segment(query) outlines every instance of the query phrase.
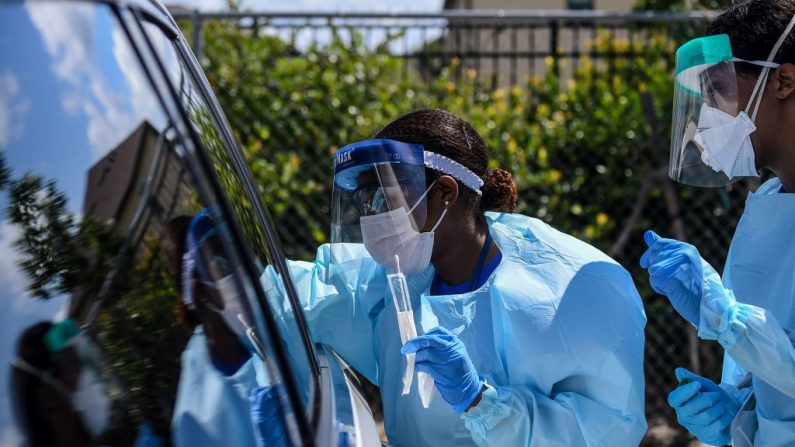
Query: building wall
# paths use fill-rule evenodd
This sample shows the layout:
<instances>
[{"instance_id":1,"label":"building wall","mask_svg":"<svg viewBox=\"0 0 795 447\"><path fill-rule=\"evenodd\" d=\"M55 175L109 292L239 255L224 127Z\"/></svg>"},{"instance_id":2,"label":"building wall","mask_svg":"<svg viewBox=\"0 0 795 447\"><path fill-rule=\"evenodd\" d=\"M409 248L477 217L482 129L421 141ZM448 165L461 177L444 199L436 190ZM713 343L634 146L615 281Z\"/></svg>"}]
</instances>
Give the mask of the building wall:
<instances>
[{"instance_id":1,"label":"building wall","mask_svg":"<svg viewBox=\"0 0 795 447\"><path fill-rule=\"evenodd\" d=\"M551 31L552 21L507 22L505 27L491 25L480 28L467 26L464 18L461 23L451 20L446 34L440 40L444 49L451 54L480 54L481 57L470 58L462 57L464 68L474 68L480 78L491 79L495 86L504 87L526 83L528 78L544 76L546 69L545 55L553 52L554 47L561 56L561 76L568 77L581 56L588 55L597 35L595 28L584 25L568 24L564 21L554 21L559 29L554 38ZM444 4L444 10L461 9L486 10L504 9L509 10L568 10L567 5L588 0L447 0ZM592 0L596 9L622 11L630 11L636 0ZM628 39L626 30L612 32L615 39ZM511 54L537 54L535 57L511 57Z\"/></svg>"},{"instance_id":2,"label":"building wall","mask_svg":"<svg viewBox=\"0 0 795 447\"><path fill-rule=\"evenodd\" d=\"M518 10L547 9L555 10L568 9L568 4L572 1L576 3L578 0L447 0L443 9L514 9ZM592 0L594 9L622 11L626 11L631 10L635 0Z\"/></svg>"}]
</instances>

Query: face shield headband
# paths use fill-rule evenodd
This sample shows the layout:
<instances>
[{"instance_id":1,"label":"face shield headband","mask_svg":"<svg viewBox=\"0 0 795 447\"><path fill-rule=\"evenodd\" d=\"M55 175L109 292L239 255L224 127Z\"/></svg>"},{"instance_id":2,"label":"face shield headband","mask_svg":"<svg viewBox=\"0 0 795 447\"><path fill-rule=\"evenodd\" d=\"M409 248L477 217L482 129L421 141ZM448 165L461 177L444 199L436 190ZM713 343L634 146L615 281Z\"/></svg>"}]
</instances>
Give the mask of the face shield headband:
<instances>
[{"instance_id":1,"label":"face shield headband","mask_svg":"<svg viewBox=\"0 0 795 447\"><path fill-rule=\"evenodd\" d=\"M347 145L337 151L334 157L334 179L336 186L343 190L354 191L357 187L357 177L364 171L378 165L392 163L401 163L414 166L424 166L451 176L476 193L482 195L481 189L484 183L480 177L469 169L454 160L439 154L424 150L423 145L409 144L387 139L371 139ZM375 147L379 150L369 150Z\"/></svg>"}]
</instances>

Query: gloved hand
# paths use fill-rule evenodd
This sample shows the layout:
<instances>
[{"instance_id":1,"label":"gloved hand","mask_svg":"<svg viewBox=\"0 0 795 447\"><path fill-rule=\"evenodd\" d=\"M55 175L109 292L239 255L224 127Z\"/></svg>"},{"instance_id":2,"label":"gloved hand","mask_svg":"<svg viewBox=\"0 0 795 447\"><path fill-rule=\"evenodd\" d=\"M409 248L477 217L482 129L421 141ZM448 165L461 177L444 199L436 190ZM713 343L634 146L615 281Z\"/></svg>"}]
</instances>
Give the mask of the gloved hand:
<instances>
[{"instance_id":1,"label":"gloved hand","mask_svg":"<svg viewBox=\"0 0 795 447\"><path fill-rule=\"evenodd\" d=\"M424 334L406 342L400 352L404 354L416 353L415 369L432 375L438 389L444 400L450 404L458 414L463 413L479 396L484 385L484 381L478 374L467 353L466 348L459 338L442 327L437 327Z\"/></svg>"},{"instance_id":2,"label":"gloved hand","mask_svg":"<svg viewBox=\"0 0 795 447\"><path fill-rule=\"evenodd\" d=\"M282 402L280 396L284 392L282 387L277 384L255 389L250 396L252 422L254 427L255 443L258 447L286 447L290 445L284 423Z\"/></svg>"},{"instance_id":3,"label":"gloved hand","mask_svg":"<svg viewBox=\"0 0 795 447\"><path fill-rule=\"evenodd\" d=\"M643 236L649 249L641 256L640 266L649 270L651 287L657 292L668 297L675 310L684 318L698 327L700 318L699 310L704 280L704 272L700 255L694 246L677 240L662 238L649 229Z\"/></svg>"},{"instance_id":4,"label":"gloved hand","mask_svg":"<svg viewBox=\"0 0 795 447\"><path fill-rule=\"evenodd\" d=\"M720 446L730 444L731 440L730 426L740 407L739 403L729 396L726 391L710 380L693 373L683 368L677 368L675 372L678 381L689 379L693 381L678 387L669 394L668 399L669 404L676 412L679 423L695 436L705 443Z\"/></svg>"},{"instance_id":5,"label":"gloved hand","mask_svg":"<svg viewBox=\"0 0 795 447\"><path fill-rule=\"evenodd\" d=\"M162 440L155 434L152 428L149 424L145 423L138 426L138 434L136 439L134 443L134 447L161 447L163 444Z\"/></svg>"}]
</instances>

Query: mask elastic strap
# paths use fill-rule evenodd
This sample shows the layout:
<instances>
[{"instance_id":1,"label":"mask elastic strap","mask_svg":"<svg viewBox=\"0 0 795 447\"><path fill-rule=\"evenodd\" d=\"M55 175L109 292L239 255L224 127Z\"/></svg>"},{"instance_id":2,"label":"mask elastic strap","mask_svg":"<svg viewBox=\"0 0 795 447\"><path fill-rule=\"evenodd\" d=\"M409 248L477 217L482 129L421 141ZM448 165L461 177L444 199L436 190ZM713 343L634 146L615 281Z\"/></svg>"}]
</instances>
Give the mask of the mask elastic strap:
<instances>
[{"instance_id":1,"label":"mask elastic strap","mask_svg":"<svg viewBox=\"0 0 795 447\"><path fill-rule=\"evenodd\" d=\"M782 65L774 62L758 60L747 60L735 57L732 57L731 60L733 62L739 62L765 67L773 68L773 69L777 68Z\"/></svg>"},{"instance_id":2,"label":"mask elastic strap","mask_svg":"<svg viewBox=\"0 0 795 447\"><path fill-rule=\"evenodd\" d=\"M433 233L441 223L443 219L448 211L448 207L443 210L443 212L436 224L432 227L431 232Z\"/></svg>"},{"instance_id":3,"label":"mask elastic strap","mask_svg":"<svg viewBox=\"0 0 795 447\"><path fill-rule=\"evenodd\" d=\"M434 180L432 183L421 196L415 204L411 208L408 213L412 213L414 210L422 201L427 195L432 187L434 186L437 181L438 180Z\"/></svg>"},{"instance_id":4,"label":"mask elastic strap","mask_svg":"<svg viewBox=\"0 0 795 447\"><path fill-rule=\"evenodd\" d=\"M424 199L435 184L438 180L434 180L430 186L426 190L411 209L409 210L409 214L413 211L420 202ZM449 208L445 208L442 214L436 224L432 228L429 232L434 232L440 224L442 220L445 216Z\"/></svg>"},{"instance_id":5,"label":"mask elastic strap","mask_svg":"<svg viewBox=\"0 0 795 447\"><path fill-rule=\"evenodd\" d=\"M753 90L747 106L746 107L746 114L756 98L757 93L760 93L755 105L751 118L754 122L762 99L761 87L766 83L771 67L765 66ZM783 43L789 35L795 25L795 16L794 14L789 23L773 47L768 57L766 62L770 62L774 59Z\"/></svg>"},{"instance_id":6,"label":"mask elastic strap","mask_svg":"<svg viewBox=\"0 0 795 447\"><path fill-rule=\"evenodd\" d=\"M753 111L750 115L752 121L755 122L757 113L762 101L763 93L761 90L761 87L766 84L767 79L771 68L765 67L762 71L753 91L749 102L746 108L746 114L748 114L748 110L753 103L754 105L754 99L756 99ZM759 93L757 98L757 93Z\"/></svg>"}]
</instances>

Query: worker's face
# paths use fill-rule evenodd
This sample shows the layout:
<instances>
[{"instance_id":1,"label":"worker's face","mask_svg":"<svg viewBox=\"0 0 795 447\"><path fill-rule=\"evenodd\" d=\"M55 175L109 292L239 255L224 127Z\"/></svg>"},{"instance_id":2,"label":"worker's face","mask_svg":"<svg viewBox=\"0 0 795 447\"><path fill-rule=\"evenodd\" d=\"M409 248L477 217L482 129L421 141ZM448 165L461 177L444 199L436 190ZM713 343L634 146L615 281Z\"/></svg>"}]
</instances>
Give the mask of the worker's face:
<instances>
[{"instance_id":1,"label":"worker's face","mask_svg":"<svg viewBox=\"0 0 795 447\"><path fill-rule=\"evenodd\" d=\"M409 179L385 174L376 175L374 169L361 174L357 180L357 188L354 195L360 214L364 216L378 214L396 209L400 207L407 207L407 211L414 205L408 201L414 198L418 198L421 194L417 194L416 188Z\"/></svg>"},{"instance_id":2,"label":"worker's face","mask_svg":"<svg viewBox=\"0 0 795 447\"><path fill-rule=\"evenodd\" d=\"M770 161L776 156L771 152L776 150L781 135L776 125L780 120L780 101L775 97L774 90L771 83L775 70L770 71L766 84L761 86L756 99L748 112L751 117L753 113L753 109L756 105L757 101L761 100L754 122L756 129L750 136L753 146L755 157L755 164L758 169L769 167ZM757 82L759 70L754 73L738 70L737 85L739 99L738 104L740 110L745 110L748 106L751 95Z\"/></svg>"},{"instance_id":3,"label":"worker's face","mask_svg":"<svg viewBox=\"0 0 795 447\"><path fill-rule=\"evenodd\" d=\"M403 208L408 212L416 229L420 228L425 221L426 211L426 206L423 196L426 189L424 175L424 169L403 169L399 166L386 165L363 172L357 179L357 187L353 195L360 216L369 216L383 213Z\"/></svg>"},{"instance_id":4,"label":"worker's face","mask_svg":"<svg viewBox=\"0 0 795 447\"><path fill-rule=\"evenodd\" d=\"M747 111L749 117L753 117L756 101L748 108L751 96L762 69L751 69L748 64L738 63L723 63L709 68L701 75L701 88L706 105L716 108L733 116L737 116L742 111ZM761 94L761 102L754 120L757 129L750 136L754 149L756 168L766 168L770 159L772 148L776 146L776 139L780 132L772 124L776 123L776 117L781 113L776 110L777 100L771 96L770 87L773 72L771 72L767 82L757 94L758 98Z\"/></svg>"},{"instance_id":5,"label":"worker's face","mask_svg":"<svg viewBox=\"0 0 795 447\"><path fill-rule=\"evenodd\" d=\"M735 117L740 109L738 109L738 90L736 84L736 78L733 64L727 63L722 63L711 67L701 74L701 90L705 103L710 107L716 108Z\"/></svg>"}]
</instances>

